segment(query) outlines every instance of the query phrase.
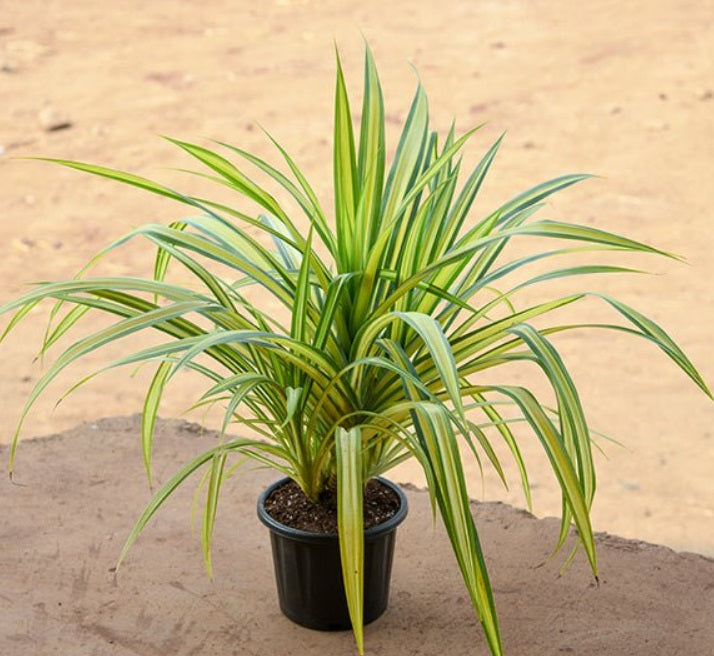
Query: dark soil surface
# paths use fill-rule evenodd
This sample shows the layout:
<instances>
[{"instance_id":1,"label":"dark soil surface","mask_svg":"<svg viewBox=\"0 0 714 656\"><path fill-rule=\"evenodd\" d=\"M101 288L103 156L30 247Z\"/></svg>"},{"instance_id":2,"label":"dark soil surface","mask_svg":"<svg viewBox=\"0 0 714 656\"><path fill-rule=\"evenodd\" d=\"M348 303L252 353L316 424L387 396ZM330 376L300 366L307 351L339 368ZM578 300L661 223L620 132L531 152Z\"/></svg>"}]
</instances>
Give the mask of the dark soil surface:
<instances>
[{"instance_id":1,"label":"dark soil surface","mask_svg":"<svg viewBox=\"0 0 714 656\"><path fill-rule=\"evenodd\" d=\"M282 524L301 530L317 533L337 534L338 530L337 525L337 502L335 490L326 490L321 497L319 503L310 502L300 488L293 480L284 485L276 488L266 500L265 507L269 515ZM400 499L391 489L382 483L373 479L366 484L363 500L364 524L365 529L381 524L395 515L400 506Z\"/></svg>"}]
</instances>

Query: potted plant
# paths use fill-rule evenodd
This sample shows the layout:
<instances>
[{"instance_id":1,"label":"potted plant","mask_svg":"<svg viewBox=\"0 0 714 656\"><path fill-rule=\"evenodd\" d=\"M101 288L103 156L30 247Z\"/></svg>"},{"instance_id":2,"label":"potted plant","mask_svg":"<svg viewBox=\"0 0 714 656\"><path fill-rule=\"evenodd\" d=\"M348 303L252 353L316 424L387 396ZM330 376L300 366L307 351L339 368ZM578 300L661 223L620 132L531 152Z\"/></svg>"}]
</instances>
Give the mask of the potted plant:
<instances>
[{"instance_id":1,"label":"potted plant","mask_svg":"<svg viewBox=\"0 0 714 656\"><path fill-rule=\"evenodd\" d=\"M374 532L391 534L406 511L404 496L377 478L409 457L422 465L432 503L440 514L492 654L502 654L496 610L476 526L470 513L461 452L486 460L504 477L492 441L503 440L517 463L526 495L530 487L514 423L519 419L541 441L564 497L560 548L573 524L595 576L597 563L589 512L595 491L591 437L575 385L550 337L582 326L547 320L559 309L594 297L619 314L625 325L597 324L602 328L639 336L655 344L710 397L709 389L687 357L660 326L622 302L599 293L574 293L517 308L519 292L550 280L587 274L629 273L632 269L589 262L552 267L547 273L529 274L531 264L594 251L624 251L672 256L651 246L591 227L534 218L545 198L589 176L568 175L534 186L479 219L472 206L502 140L498 139L459 187L460 152L475 130L457 138L453 127L442 142L429 128L426 94L419 84L391 164L387 166L383 96L373 58L367 49L362 109L357 140L343 74L338 56L334 132L334 216L330 219L298 166L276 142L286 171L230 144L218 143L224 153L257 169L290 196L309 228L302 231L291 212L226 156L200 145L170 140L209 169L204 175L260 208L258 212L192 196L132 174L67 160L52 160L69 167L123 182L189 205L193 216L169 225L147 224L107 247L99 258L137 237L157 246L153 278L87 277L88 267L72 280L43 283L1 307L2 313L15 312L6 330L16 327L41 300L56 301L41 349L43 354L87 317L102 313L115 316L117 321L71 343L38 380L23 409L10 454L11 473L22 422L38 396L64 367L101 346L140 331L155 330L167 337L162 343L130 353L105 368L152 362L156 368L144 404L141 439L147 475L151 481L152 438L159 400L176 372L188 369L206 378L209 386L197 405L220 402L226 407L219 442L184 466L157 491L125 543L120 562L163 501L192 474L202 469L205 503L201 536L209 574L211 538L221 487L233 457L255 460L287 477L260 497L259 515L272 529L276 563L288 562L288 574L278 574L283 608L290 615L290 595L298 594L289 576L299 562L316 562L303 553L311 541L326 550L318 558L330 588L338 587L361 653L364 624L385 609L390 560L389 544L374 551ZM265 507L276 489L334 517L329 539L286 526ZM554 391L555 407L551 408L523 386L491 383L493 370L517 360L539 367ZM385 525L364 529L365 488L376 487L395 513ZM246 292L253 284L290 314L286 323ZM169 283L169 263L189 271L195 284ZM508 244L528 237L534 248L529 255L509 256ZM246 428L250 437L224 437L230 427ZM546 246L548 239L565 240L570 246ZM387 576L387 584L374 587L372 579ZM299 546L281 544L292 535Z\"/></svg>"}]
</instances>

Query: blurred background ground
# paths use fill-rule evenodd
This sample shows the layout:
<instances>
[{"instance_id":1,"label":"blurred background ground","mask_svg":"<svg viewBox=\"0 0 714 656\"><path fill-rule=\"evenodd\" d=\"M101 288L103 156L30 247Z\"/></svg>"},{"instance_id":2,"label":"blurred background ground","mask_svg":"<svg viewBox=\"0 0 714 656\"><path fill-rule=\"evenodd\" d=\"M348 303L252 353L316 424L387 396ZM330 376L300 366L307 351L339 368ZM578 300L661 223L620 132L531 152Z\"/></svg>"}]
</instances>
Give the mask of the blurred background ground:
<instances>
[{"instance_id":1,"label":"blurred background ground","mask_svg":"<svg viewBox=\"0 0 714 656\"><path fill-rule=\"evenodd\" d=\"M391 150L408 109L416 79L408 63L414 63L429 94L433 126L445 133L454 117L460 130L489 121L468 145L465 164L473 164L502 131L508 135L473 216L479 217L527 186L564 173L583 171L602 175L549 200L542 217L571 220L622 233L687 257L688 265L648 258L627 261L659 275L577 281L581 286L613 294L664 324L710 381L714 381L714 349L711 338L714 315L711 197L714 136L714 2L688 1L571 3L562 1L420 2L279 1L258 3L209 0L200 4L172 1L106 3L26 0L4 3L0 18L0 199L3 233L0 262L0 300L17 295L27 282L72 276L99 249L142 222L178 220L186 209L130 189L46 164L12 159L24 155L58 156L105 164L155 178L182 189L202 189L199 183L172 169L191 165L183 155L156 135L165 134L189 140L221 139L272 159L276 155L257 124L268 128L305 170L325 205L330 207L332 102L334 71L333 41L339 45L352 94L360 96L363 33L373 48L384 84ZM626 450L604 443L609 460L598 456L599 492L593 512L595 528L714 556L714 407L659 352L625 337L589 332L556 340L579 386L592 426L623 442ZM84 387L53 411L54 402L81 371L90 372L111 358L111 353L92 359L57 382L27 421L25 436L49 434L94 418L140 410L146 373L114 372ZM44 326L37 316L3 344L0 386L0 439L8 442L25 398L42 369L33 359ZM525 435L524 454L533 474L536 515L558 514L561 502L537 443ZM108 275L150 274L151 259L146 248L137 242L100 265ZM476 498L524 504L515 479L509 492L488 472L483 486L474 467L472 491ZM179 416L201 388L188 377L180 379L162 406L162 416ZM514 371L511 381L533 383L546 397L545 385L529 372ZM394 478L421 483L417 469L408 464ZM584 316L616 319L593 300Z\"/></svg>"}]
</instances>

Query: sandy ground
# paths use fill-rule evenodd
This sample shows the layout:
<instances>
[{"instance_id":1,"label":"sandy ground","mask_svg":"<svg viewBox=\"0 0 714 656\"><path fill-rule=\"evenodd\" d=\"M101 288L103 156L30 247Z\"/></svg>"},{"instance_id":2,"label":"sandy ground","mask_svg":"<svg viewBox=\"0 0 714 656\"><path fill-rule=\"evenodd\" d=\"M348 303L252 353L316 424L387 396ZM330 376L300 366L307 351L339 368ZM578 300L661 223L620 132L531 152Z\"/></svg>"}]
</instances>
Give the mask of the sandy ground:
<instances>
[{"instance_id":1,"label":"sandy ground","mask_svg":"<svg viewBox=\"0 0 714 656\"><path fill-rule=\"evenodd\" d=\"M4 499L9 502L0 525L0 652L5 656L69 654L127 656L187 656L195 654L258 655L329 654L351 656L357 653L350 632L324 633L297 627L282 616L278 608L267 532L255 515L256 494L276 477L270 472L251 471L229 480L218 510L213 556L215 578L212 582L204 575L199 537L189 531L192 482L170 499L138 541L115 577L113 571L119 549L148 494L135 445L139 429L138 416L90 422L54 438L30 441L20 446L30 462ZM544 563L558 536L557 520L541 520L501 503L472 504L491 576L506 652L509 656L643 656L666 655L709 656L714 638L714 560L605 534L596 537L600 568L600 585L596 587L581 553L565 576L558 576L562 556ZM427 493L408 489L409 515L398 531L388 612L365 629L366 654L398 656L486 656L488 652L442 529L433 530ZM157 475L162 481L215 436L201 435L199 426L174 421L160 423L157 434ZM28 526L26 517L44 518L45 526Z\"/></svg>"},{"instance_id":2,"label":"sandy ground","mask_svg":"<svg viewBox=\"0 0 714 656\"><path fill-rule=\"evenodd\" d=\"M0 12L0 199L3 233L0 262L0 299L18 294L26 282L72 276L98 249L143 221L179 219L185 209L129 189L45 164L11 159L25 154L67 157L128 169L185 189L201 190L196 181L170 169L189 165L185 157L155 135L166 134L191 140L217 137L272 159L276 155L255 124L266 126L302 165L327 207L331 201L331 132L334 66L333 39L340 45L350 88L360 95L362 31L374 49L385 91L392 150L416 82L407 62L414 62L429 93L434 126L445 132L454 116L460 129L489 121L469 145L467 162L473 162L503 130L508 136L475 215L479 216L525 187L566 172L584 171L602 175L551 200L543 214L621 232L686 256L689 266L653 259L628 261L660 275L586 281L581 285L617 295L666 325L711 383L714 379L713 319L714 234L710 228L714 97L712 0L672 2L402 2L289 1L260 3L211 0L201 3L129 0L119 3L8 0ZM599 493L594 510L595 528L714 556L714 407L666 359L647 345L623 337L585 333L557 341L581 391L592 426L622 441L628 449L607 446L608 460L599 456ZM80 390L53 412L54 401L80 373L92 371L112 355L91 359L54 385L28 421L25 436L51 433L88 419L140 410L145 374L112 373ZM8 441L23 400L42 369L32 361L44 323L36 319L3 343L0 388L1 439ZM561 507L555 485L535 441L525 434L523 447L535 484L535 513L556 515ZM100 270L109 274L149 274L151 260L138 244L114 255ZM474 467L472 491L476 497L523 503L515 483L507 493L489 473L483 489ZM188 378L180 381L162 407L163 416L179 416L199 388ZM512 381L530 382L547 397L543 382L516 371ZM421 482L413 467L398 472L400 478ZM593 301L591 317L614 319ZM47 130L64 121L72 124L65 129Z\"/></svg>"}]
</instances>

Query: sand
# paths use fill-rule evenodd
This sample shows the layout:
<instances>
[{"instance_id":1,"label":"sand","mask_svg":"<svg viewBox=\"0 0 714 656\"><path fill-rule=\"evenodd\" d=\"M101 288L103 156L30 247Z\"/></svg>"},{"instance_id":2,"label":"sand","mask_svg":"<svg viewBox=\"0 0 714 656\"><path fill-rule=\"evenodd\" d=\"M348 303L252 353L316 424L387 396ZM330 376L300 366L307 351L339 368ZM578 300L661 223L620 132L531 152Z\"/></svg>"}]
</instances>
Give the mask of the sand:
<instances>
[{"instance_id":1,"label":"sand","mask_svg":"<svg viewBox=\"0 0 714 656\"><path fill-rule=\"evenodd\" d=\"M333 39L340 45L351 91L359 97L362 60L362 31L374 49L385 91L392 150L416 83L408 61L417 67L430 98L434 126L445 132L454 116L460 129L488 121L467 149L470 164L505 130L508 135L476 211L478 217L525 187L566 172L590 172L602 176L549 200L542 217L570 220L624 233L687 257L689 265L643 257L626 262L659 275L577 281L578 286L616 295L666 325L710 382L714 380L713 320L714 234L711 229L714 45L711 0L668 2L402 2L232 2L216 0L200 3L27 0L5 3L0 14L0 199L3 230L0 264L0 299L18 294L27 282L72 276L86 260L112 240L146 221L168 222L181 217L186 209L110 183L46 164L12 159L27 155L68 157L127 169L184 189L201 191L203 185L171 168L190 166L188 159L156 135L165 134L191 140L222 139L273 159L276 155L256 124L266 126L302 165L327 207L331 201L331 108L334 72ZM556 342L581 389L591 426L620 440L627 449L606 445L608 459L598 456L599 490L593 514L595 528L714 556L714 408L672 364L648 345L619 336L585 333ZM76 378L110 360L113 353L90 359L54 384L28 421L24 435L44 435L99 417L140 411L146 374L113 373L82 388L53 411L54 402ZM0 440L8 442L23 401L42 368L32 363L43 328L42 311L2 345L3 376L0 380ZM556 486L536 442L526 434L523 448L533 476L536 515L555 515L561 508ZM148 275L152 264L146 248L138 243L106 260L98 270L110 275ZM515 480L506 492L489 472L483 487L474 466L469 472L474 497L524 505ZM166 398L160 414L178 417L201 388L187 377ZM511 382L528 382L547 399L546 384L528 373L515 372ZM616 319L592 300L586 318ZM397 474L402 480L421 481L412 465Z\"/></svg>"},{"instance_id":2,"label":"sand","mask_svg":"<svg viewBox=\"0 0 714 656\"><path fill-rule=\"evenodd\" d=\"M199 536L190 532L191 481L172 497L145 531L117 573L113 571L122 543L149 495L138 450L139 418L135 416L88 423L54 437L27 441L20 446L24 463L16 485L3 492L4 508L0 531L0 652L5 656L73 654L164 656L199 654L254 655L330 654L349 656L356 653L350 632L322 633L298 627L282 616L277 605L268 534L254 513L257 495L276 475L256 470L228 480L219 505L214 545L214 581L204 576ZM709 655L714 637L714 559L600 533L596 540L600 565L600 586L596 586L582 553L563 576L558 575L565 553L546 562L558 535L558 521L538 518L501 503L473 503L472 508L486 554L508 655L649 656L664 654ZM443 531L432 526L428 493L408 488L409 515L398 531L389 610L365 630L367 654L484 656L488 653ZM158 424L156 448L157 477L162 482L185 461L216 439L195 424L173 421Z\"/></svg>"}]
</instances>

